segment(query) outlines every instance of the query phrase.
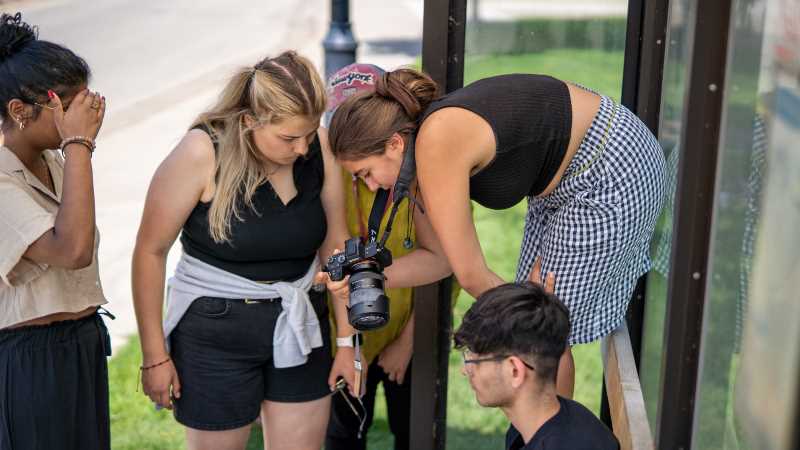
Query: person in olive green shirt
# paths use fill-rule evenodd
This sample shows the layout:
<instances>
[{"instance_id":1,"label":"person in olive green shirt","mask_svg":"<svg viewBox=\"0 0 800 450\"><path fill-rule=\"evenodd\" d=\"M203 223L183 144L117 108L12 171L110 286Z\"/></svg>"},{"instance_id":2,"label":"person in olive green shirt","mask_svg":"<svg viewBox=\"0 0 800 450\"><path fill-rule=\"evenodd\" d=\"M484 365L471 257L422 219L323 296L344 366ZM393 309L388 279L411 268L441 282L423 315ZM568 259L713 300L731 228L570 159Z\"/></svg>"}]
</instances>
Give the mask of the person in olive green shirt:
<instances>
[{"instance_id":1,"label":"person in olive green shirt","mask_svg":"<svg viewBox=\"0 0 800 450\"><path fill-rule=\"evenodd\" d=\"M386 268L387 286L386 293L390 299L389 323L381 328L365 332L362 349L366 374L366 388L361 399L364 407L344 390L334 396L326 440L326 450L351 450L366 449L366 433L372 421L377 387L382 383L386 398L389 426L395 438L394 449L399 450L408 449L411 387L410 366L413 350L414 319L413 314L413 286L433 282L450 274L449 266L443 254L436 249L426 248L426 236L432 233L426 219L419 219L420 211L406 200L402 202L393 222L392 231L386 244L393 256L394 264ZM347 96L374 88L375 79L384 72L378 66L364 64L353 64L338 71L328 82L329 105L327 117ZM347 224L351 236L366 236L367 222L375 196L364 183L343 170ZM431 253L424 258L403 258L420 250ZM383 216L381 230L385 228L389 213ZM453 299L457 298L458 288L453 288ZM430 263L424 267L416 266L421 262Z\"/></svg>"}]
</instances>

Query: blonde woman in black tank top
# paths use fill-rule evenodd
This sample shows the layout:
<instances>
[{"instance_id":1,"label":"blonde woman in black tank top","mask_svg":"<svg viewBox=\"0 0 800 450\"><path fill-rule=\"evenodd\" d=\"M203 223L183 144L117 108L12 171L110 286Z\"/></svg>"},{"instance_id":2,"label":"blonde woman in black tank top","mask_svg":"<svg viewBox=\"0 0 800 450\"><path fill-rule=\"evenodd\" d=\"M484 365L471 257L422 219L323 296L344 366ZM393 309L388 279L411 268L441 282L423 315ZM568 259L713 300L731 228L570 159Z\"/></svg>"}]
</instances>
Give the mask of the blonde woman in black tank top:
<instances>
[{"instance_id":1,"label":"blonde woman in black tank top","mask_svg":"<svg viewBox=\"0 0 800 450\"><path fill-rule=\"evenodd\" d=\"M474 297L505 282L486 265L472 218L470 199L492 209L509 208L527 197L529 206L517 279L539 279L547 273L558 295L570 309L572 322L571 346L600 338L621 323L635 280L648 269L647 250L661 203L663 187L663 155L654 137L634 115L608 98L548 76L524 74L503 75L484 79L440 97L436 84L425 74L407 68L388 73L378 82L375 93L354 96L341 105L332 118L329 134L332 152L343 167L363 179L372 189L394 185L410 138L415 138L417 178L430 221L459 283ZM569 350L561 360L558 385L560 395L571 398L574 385L574 364ZM539 255L541 264L532 269Z\"/></svg>"},{"instance_id":2,"label":"blonde woman in black tank top","mask_svg":"<svg viewBox=\"0 0 800 450\"><path fill-rule=\"evenodd\" d=\"M307 296L321 328L322 346L313 346L304 364L278 368L273 354L275 325L282 308L280 298L199 297L193 300L169 336L170 349L165 344L162 316L166 256L179 233L185 254L202 267L209 267L249 281L293 283L311 271L314 258L326 259L348 235L344 218L340 171L328 149L319 143L318 126L327 101L323 84L310 62L291 51L242 69L228 82L215 106L199 116L179 144L158 168L151 182L133 256L133 293L143 353L142 390L156 405L174 410L175 419L186 427L188 449L244 449L254 420L261 417L266 449L321 449L329 416L331 387L340 376L354 386L353 349L340 350L332 362L325 296L311 290ZM339 336L353 335L343 301L334 301ZM340 293L341 283L328 285Z\"/></svg>"}]
</instances>

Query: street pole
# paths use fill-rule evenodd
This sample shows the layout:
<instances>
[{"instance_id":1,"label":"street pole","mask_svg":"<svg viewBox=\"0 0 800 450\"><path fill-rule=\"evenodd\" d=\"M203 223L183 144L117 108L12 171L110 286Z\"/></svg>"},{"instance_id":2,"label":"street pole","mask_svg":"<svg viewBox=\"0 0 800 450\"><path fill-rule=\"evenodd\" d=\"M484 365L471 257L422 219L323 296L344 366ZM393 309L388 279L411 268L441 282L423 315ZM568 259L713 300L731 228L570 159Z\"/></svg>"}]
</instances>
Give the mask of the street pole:
<instances>
[{"instance_id":1,"label":"street pole","mask_svg":"<svg viewBox=\"0 0 800 450\"><path fill-rule=\"evenodd\" d=\"M357 43L354 38L349 20L349 0L331 0L331 21L329 31L323 42L323 47L325 52L324 59L326 80L339 69L355 62Z\"/></svg>"}]
</instances>

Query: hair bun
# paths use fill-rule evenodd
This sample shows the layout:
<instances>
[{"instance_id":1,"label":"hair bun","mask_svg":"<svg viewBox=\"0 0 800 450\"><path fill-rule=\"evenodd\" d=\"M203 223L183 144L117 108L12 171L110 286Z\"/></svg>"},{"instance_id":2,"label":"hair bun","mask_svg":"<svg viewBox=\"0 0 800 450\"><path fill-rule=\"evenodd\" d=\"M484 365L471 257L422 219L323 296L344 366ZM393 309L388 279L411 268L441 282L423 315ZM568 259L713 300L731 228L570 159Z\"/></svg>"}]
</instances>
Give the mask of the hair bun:
<instances>
[{"instance_id":1,"label":"hair bun","mask_svg":"<svg viewBox=\"0 0 800 450\"><path fill-rule=\"evenodd\" d=\"M375 87L376 95L398 102L410 120L416 121L420 115L428 106L431 102L439 96L438 86L427 74L411 69L404 68L384 73L379 79Z\"/></svg>"},{"instance_id":2,"label":"hair bun","mask_svg":"<svg viewBox=\"0 0 800 450\"><path fill-rule=\"evenodd\" d=\"M22 15L18 11L15 15L3 14L0 18L0 62L5 61L20 51L27 44L37 39L37 29L22 21Z\"/></svg>"}]
</instances>

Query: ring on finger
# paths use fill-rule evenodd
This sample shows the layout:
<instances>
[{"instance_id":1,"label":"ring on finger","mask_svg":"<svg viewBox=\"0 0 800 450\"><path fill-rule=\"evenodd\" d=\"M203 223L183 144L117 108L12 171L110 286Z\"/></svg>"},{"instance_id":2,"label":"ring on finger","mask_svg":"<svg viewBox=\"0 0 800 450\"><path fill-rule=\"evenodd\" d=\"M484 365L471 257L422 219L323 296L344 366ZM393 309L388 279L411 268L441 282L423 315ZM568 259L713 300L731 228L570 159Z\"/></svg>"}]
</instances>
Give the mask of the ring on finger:
<instances>
[{"instance_id":1,"label":"ring on finger","mask_svg":"<svg viewBox=\"0 0 800 450\"><path fill-rule=\"evenodd\" d=\"M101 97L99 93L97 92L92 92L92 101L90 107L93 109L99 109L101 104L101 100L100 102Z\"/></svg>"}]
</instances>

